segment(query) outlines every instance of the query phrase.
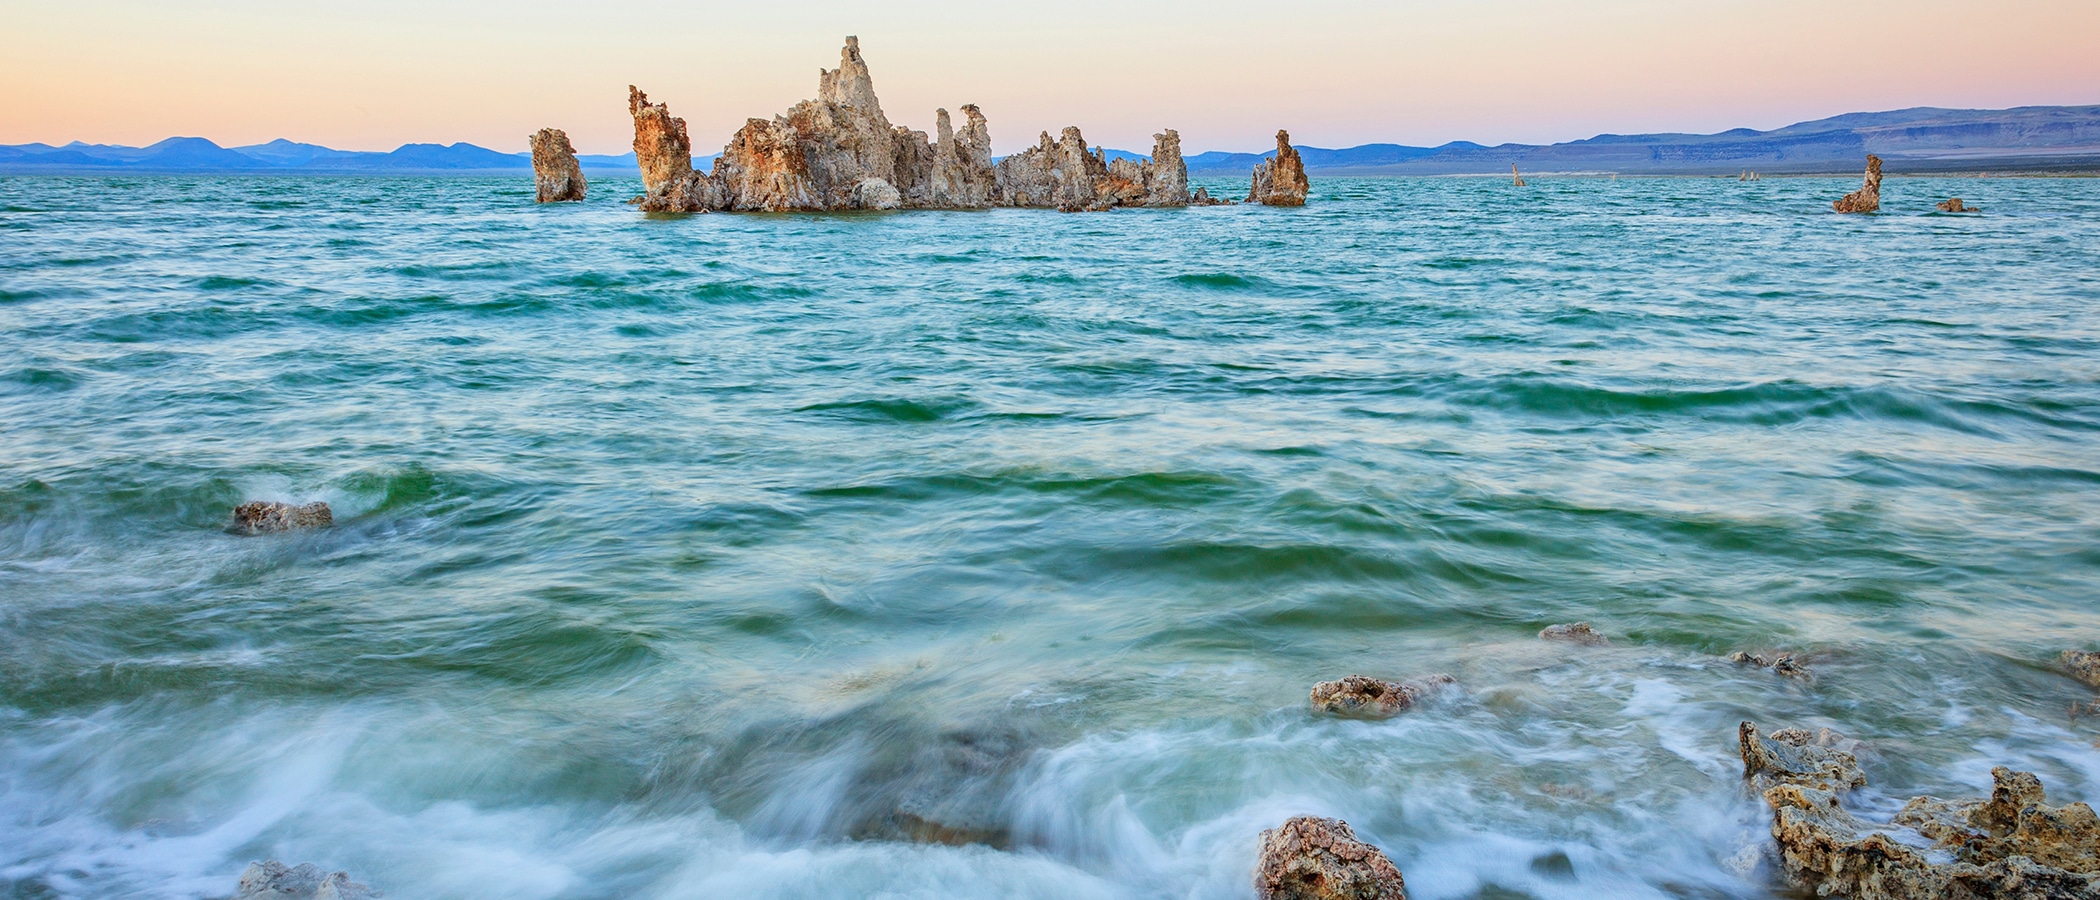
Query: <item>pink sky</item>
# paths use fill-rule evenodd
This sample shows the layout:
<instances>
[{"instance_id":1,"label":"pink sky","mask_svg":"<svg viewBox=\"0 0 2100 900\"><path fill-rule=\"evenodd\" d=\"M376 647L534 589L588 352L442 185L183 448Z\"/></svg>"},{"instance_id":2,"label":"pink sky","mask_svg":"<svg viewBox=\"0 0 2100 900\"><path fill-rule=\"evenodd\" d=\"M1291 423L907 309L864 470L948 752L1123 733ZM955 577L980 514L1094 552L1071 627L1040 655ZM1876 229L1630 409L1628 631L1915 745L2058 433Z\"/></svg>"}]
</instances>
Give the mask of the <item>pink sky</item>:
<instances>
[{"instance_id":1,"label":"pink sky","mask_svg":"<svg viewBox=\"0 0 2100 900\"><path fill-rule=\"evenodd\" d=\"M1037 4L809 2L718 4L685 0L593 5L535 0L327 4L289 0L69 0L59 3L0 0L8 6L0 36L0 142L148 143L172 135L198 135L231 146L284 137L347 149L387 150L406 142L466 142L516 152L539 126L564 127L582 152L617 153L630 148L625 86L635 82L689 121L697 153L713 153L747 117L769 116L814 93L818 67L835 67L841 37L857 33L891 121L930 130L935 106L981 105L1001 153L1032 142L1038 131L1080 124L1091 143L1145 151L1158 128L1177 127L1188 150L1262 150L1281 126L1303 145L1335 147L1382 141L1433 146L1450 140L1548 142L1615 133L1769 128L1832 114L1913 106L1986 107L2100 102L2100 3L2027 0L1987 3L1922 0L1856 3L1473 0Z\"/></svg>"}]
</instances>

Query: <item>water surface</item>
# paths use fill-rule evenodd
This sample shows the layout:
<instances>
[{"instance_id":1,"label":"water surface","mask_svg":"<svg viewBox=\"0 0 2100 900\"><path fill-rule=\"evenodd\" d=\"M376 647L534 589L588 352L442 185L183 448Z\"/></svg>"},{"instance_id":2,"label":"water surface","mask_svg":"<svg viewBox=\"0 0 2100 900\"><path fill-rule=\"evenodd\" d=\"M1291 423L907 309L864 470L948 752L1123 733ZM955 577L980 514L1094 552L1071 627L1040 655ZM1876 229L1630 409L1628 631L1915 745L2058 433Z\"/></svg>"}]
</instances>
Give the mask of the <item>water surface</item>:
<instances>
[{"instance_id":1,"label":"water surface","mask_svg":"<svg viewBox=\"0 0 2100 900\"><path fill-rule=\"evenodd\" d=\"M1415 898L1781 897L1768 869L1730 864L1762 839L1765 813L1739 786L1735 724L1830 726L1868 742L1869 811L1921 792L1979 792L1998 763L2037 771L2057 801L2100 799L2100 724L2066 714L2094 694L2050 669L2056 653L2100 638L2100 181L1890 179L1883 216L1837 217L1827 207L1857 179L1536 179L1521 192L1499 179L1320 179L1306 209L647 217L620 203L634 184L598 183L588 204L536 207L522 179L0 178L0 897L223 897L250 858L319 862L405 898L847 897L1248 898L1257 833L1298 812L1342 816L1395 857ZM1351 671L1394 678L1449 671L1462 689L1380 724L1312 717L1308 687ZM252 498L332 503L336 529L247 539L223 533L231 505ZM1806 653L1817 679L1795 682L1720 659L1738 648ZM1613 637L1605 649L1540 643L1540 627L1584 619ZM1928 214L1956 193L1985 216Z\"/></svg>"}]
</instances>

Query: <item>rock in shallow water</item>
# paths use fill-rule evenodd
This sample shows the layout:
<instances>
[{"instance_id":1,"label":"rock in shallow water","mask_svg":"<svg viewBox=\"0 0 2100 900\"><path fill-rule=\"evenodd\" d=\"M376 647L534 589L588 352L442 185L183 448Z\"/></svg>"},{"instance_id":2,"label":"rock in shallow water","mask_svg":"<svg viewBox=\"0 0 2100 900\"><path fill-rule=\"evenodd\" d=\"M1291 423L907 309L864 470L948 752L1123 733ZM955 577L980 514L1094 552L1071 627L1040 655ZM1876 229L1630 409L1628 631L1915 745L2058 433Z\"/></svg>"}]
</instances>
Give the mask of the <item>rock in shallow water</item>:
<instances>
[{"instance_id":1,"label":"rock in shallow water","mask_svg":"<svg viewBox=\"0 0 2100 900\"><path fill-rule=\"evenodd\" d=\"M1350 675L1338 680L1319 683L1312 689L1310 699L1315 710L1340 716L1370 718L1386 718L1408 709L1444 687L1455 683L1455 679L1446 674L1437 674L1406 682L1392 682L1361 675Z\"/></svg>"},{"instance_id":2,"label":"rock in shallow water","mask_svg":"<svg viewBox=\"0 0 2100 900\"><path fill-rule=\"evenodd\" d=\"M1862 187L1833 203L1833 208L1839 213L1871 213L1879 210L1879 189L1882 179L1882 160L1877 156L1870 154L1867 158L1867 169Z\"/></svg>"},{"instance_id":3,"label":"rock in shallow water","mask_svg":"<svg viewBox=\"0 0 2100 900\"><path fill-rule=\"evenodd\" d=\"M587 185L573 148L564 131L545 127L530 137L531 156L535 175L536 201L541 203L583 201L586 196Z\"/></svg>"},{"instance_id":4,"label":"rock in shallow water","mask_svg":"<svg viewBox=\"0 0 2100 900\"><path fill-rule=\"evenodd\" d=\"M1911 800L1888 826L1870 825L1845 812L1832 792L1794 784L1778 784L1763 794L1774 815L1772 830L1788 880L1820 896L1837 896L1863 900L2095 900L2100 897L2100 821L2086 803L2047 807L2038 778L2001 767L1993 770L1994 790L1990 799L1947 802L1925 796Z\"/></svg>"},{"instance_id":5,"label":"rock in shallow water","mask_svg":"<svg viewBox=\"0 0 2100 900\"><path fill-rule=\"evenodd\" d=\"M1937 204L1936 207L1939 211L1947 213L1981 213L1981 208L1965 206L1961 198L1955 197Z\"/></svg>"},{"instance_id":6,"label":"rock in shallow water","mask_svg":"<svg viewBox=\"0 0 2100 900\"><path fill-rule=\"evenodd\" d=\"M317 502L301 505L262 501L254 501L238 505L233 512L233 523L229 530L236 534L252 535L331 527L333 523L331 510L326 502Z\"/></svg>"},{"instance_id":7,"label":"rock in shallow water","mask_svg":"<svg viewBox=\"0 0 2100 900\"><path fill-rule=\"evenodd\" d=\"M1796 678L1807 678L1810 674L1809 670L1796 659L1793 654L1737 652L1729 655L1728 660L1741 665L1751 665L1771 670L1776 674Z\"/></svg>"},{"instance_id":8,"label":"rock in shallow water","mask_svg":"<svg viewBox=\"0 0 2100 900\"><path fill-rule=\"evenodd\" d=\"M319 867L309 863L288 867L274 860L251 863L238 880L236 900L369 900L380 895L363 884L351 882L345 872L324 873Z\"/></svg>"},{"instance_id":9,"label":"rock in shallow water","mask_svg":"<svg viewBox=\"0 0 2100 900\"><path fill-rule=\"evenodd\" d=\"M1760 793L1778 784L1799 785L1832 792L1863 786L1866 781L1853 752L1859 742L1846 739L1829 729L1813 734L1801 728L1780 729L1760 738L1756 724L1744 720L1739 727L1739 747L1744 766L1744 775Z\"/></svg>"},{"instance_id":10,"label":"rock in shallow water","mask_svg":"<svg viewBox=\"0 0 2100 900\"><path fill-rule=\"evenodd\" d=\"M1255 875L1256 895L1263 900L1406 900L1402 874L1379 848L1356 839L1352 829L1342 820L1299 815L1286 821L1281 827L1262 832L1260 856Z\"/></svg>"},{"instance_id":11,"label":"rock in shallow water","mask_svg":"<svg viewBox=\"0 0 2100 900\"><path fill-rule=\"evenodd\" d=\"M1250 192L1245 202L1271 206L1304 206L1309 189L1309 184L1300 155L1290 144L1288 132L1280 129L1276 134L1277 148L1275 156L1256 165L1252 174Z\"/></svg>"},{"instance_id":12,"label":"rock in shallow water","mask_svg":"<svg viewBox=\"0 0 2100 900\"><path fill-rule=\"evenodd\" d=\"M1558 624L1545 627L1539 634L1540 639L1550 641L1561 641L1593 646L1605 645L1609 643L1608 638L1595 630L1586 622L1568 624Z\"/></svg>"},{"instance_id":13,"label":"rock in shallow water","mask_svg":"<svg viewBox=\"0 0 2100 900\"><path fill-rule=\"evenodd\" d=\"M2091 687L2100 688L2100 653L2073 650L2062 653L2061 661L2068 674Z\"/></svg>"}]
</instances>

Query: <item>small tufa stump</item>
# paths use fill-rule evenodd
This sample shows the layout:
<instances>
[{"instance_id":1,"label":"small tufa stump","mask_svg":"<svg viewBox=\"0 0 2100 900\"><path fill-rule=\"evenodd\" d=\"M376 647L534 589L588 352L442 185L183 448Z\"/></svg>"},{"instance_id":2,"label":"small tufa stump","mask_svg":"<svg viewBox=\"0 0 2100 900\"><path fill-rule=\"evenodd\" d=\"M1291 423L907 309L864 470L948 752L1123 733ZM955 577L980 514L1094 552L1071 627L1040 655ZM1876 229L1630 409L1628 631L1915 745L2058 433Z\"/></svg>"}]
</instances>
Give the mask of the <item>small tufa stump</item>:
<instances>
[{"instance_id":1,"label":"small tufa stump","mask_svg":"<svg viewBox=\"0 0 2100 900\"><path fill-rule=\"evenodd\" d=\"M1838 792L1865 785L1866 779L1852 751L1859 743L1846 739L1827 728L1816 734L1797 728L1780 729L1760 738L1756 724L1745 720L1739 727L1739 743L1745 778L1759 794L1781 784L1807 787L1826 792Z\"/></svg>"},{"instance_id":2,"label":"small tufa stump","mask_svg":"<svg viewBox=\"0 0 2100 900\"><path fill-rule=\"evenodd\" d=\"M1879 210L1879 189L1882 179L1882 160L1877 156L1870 154L1867 158L1867 167L1862 187L1833 203L1834 210L1841 213L1873 213Z\"/></svg>"},{"instance_id":3,"label":"small tufa stump","mask_svg":"<svg viewBox=\"0 0 2100 900\"><path fill-rule=\"evenodd\" d=\"M1754 666L1770 670L1776 674L1793 678L1809 678L1812 673L1791 654L1772 654L1744 652L1739 651L1726 657L1732 662L1742 665Z\"/></svg>"},{"instance_id":4,"label":"small tufa stump","mask_svg":"<svg viewBox=\"0 0 2100 900\"><path fill-rule=\"evenodd\" d=\"M1276 134L1277 146L1276 155L1256 165L1252 172L1250 192L1245 202L1270 206L1303 207L1310 188L1300 154L1290 145L1288 131L1280 130Z\"/></svg>"},{"instance_id":5,"label":"small tufa stump","mask_svg":"<svg viewBox=\"0 0 2100 900\"><path fill-rule=\"evenodd\" d=\"M1388 718L1412 707L1448 685L1455 683L1455 679L1446 674L1437 674L1406 682L1392 682L1361 675L1350 675L1338 680L1319 683L1311 690L1310 699L1315 710L1338 716L1362 718Z\"/></svg>"},{"instance_id":6,"label":"small tufa stump","mask_svg":"<svg viewBox=\"0 0 2100 900\"><path fill-rule=\"evenodd\" d=\"M1935 205L1938 210L1945 213L1981 213L1981 208L1965 206L1961 198L1954 197Z\"/></svg>"},{"instance_id":7,"label":"small tufa stump","mask_svg":"<svg viewBox=\"0 0 2100 900\"><path fill-rule=\"evenodd\" d=\"M311 862L289 867L275 860L252 862L239 879L236 900L369 900L380 895L365 885L350 881L346 872L325 873Z\"/></svg>"},{"instance_id":8,"label":"small tufa stump","mask_svg":"<svg viewBox=\"0 0 2100 900\"><path fill-rule=\"evenodd\" d=\"M228 530L234 534L254 535L331 527L333 523L331 511L327 503L318 501L303 505L264 501L254 501L238 505L233 512L233 522Z\"/></svg>"},{"instance_id":9,"label":"small tufa stump","mask_svg":"<svg viewBox=\"0 0 2100 900\"><path fill-rule=\"evenodd\" d=\"M1351 828L1343 820L1300 815L1261 833L1261 850L1254 881L1259 900L1407 900L1402 875L1385 854L1375 846L1357 840Z\"/></svg>"},{"instance_id":10,"label":"small tufa stump","mask_svg":"<svg viewBox=\"0 0 2100 900\"><path fill-rule=\"evenodd\" d=\"M1568 642L1591 646L1607 645L1609 642L1607 637L1593 629L1587 621L1569 624L1558 624L1549 626L1541 630L1538 637L1543 640Z\"/></svg>"},{"instance_id":11,"label":"small tufa stump","mask_svg":"<svg viewBox=\"0 0 2100 900\"><path fill-rule=\"evenodd\" d=\"M564 131L545 127L529 138L536 185L536 200L540 203L581 201L585 200L587 185L573 148Z\"/></svg>"},{"instance_id":12,"label":"small tufa stump","mask_svg":"<svg viewBox=\"0 0 2100 900\"><path fill-rule=\"evenodd\" d=\"M2072 677L2091 687L2100 688L2100 653L2071 650L2061 654L2061 661L2066 672Z\"/></svg>"}]
</instances>

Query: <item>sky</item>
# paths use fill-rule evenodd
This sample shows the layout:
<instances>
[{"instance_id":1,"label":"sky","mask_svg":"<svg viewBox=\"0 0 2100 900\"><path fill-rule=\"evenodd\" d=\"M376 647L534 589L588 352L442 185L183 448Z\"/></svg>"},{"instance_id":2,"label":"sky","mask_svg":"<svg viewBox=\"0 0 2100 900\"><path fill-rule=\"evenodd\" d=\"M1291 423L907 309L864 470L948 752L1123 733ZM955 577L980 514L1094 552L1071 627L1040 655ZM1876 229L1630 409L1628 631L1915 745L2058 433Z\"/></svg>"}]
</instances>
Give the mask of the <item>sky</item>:
<instances>
[{"instance_id":1,"label":"sky","mask_svg":"<svg viewBox=\"0 0 2100 900\"><path fill-rule=\"evenodd\" d=\"M1074 123L1093 144L1148 152L1156 130L1178 128L1186 150L1265 150L1282 127L1301 145L1552 142L1612 133L1770 128L1835 114L1916 106L1974 107L2100 103L2100 3L2093 0L1869 0L1862 2L1643 0L1258 0L1036 3L652 0L588 3L541 0L0 0L0 144L79 141L141 145L179 134L236 146L282 137L345 149L388 150L407 142L468 143L519 152L532 130L560 126L583 153L624 153L632 146L625 87L635 83L688 121L696 154L714 153L748 117L768 117L815 93L818 68L836 68L843 36L857 34L890 121L931 131L936 108L976 102L988 116L997 152L1010 152Z\"/></svg>"}]
</instances>

